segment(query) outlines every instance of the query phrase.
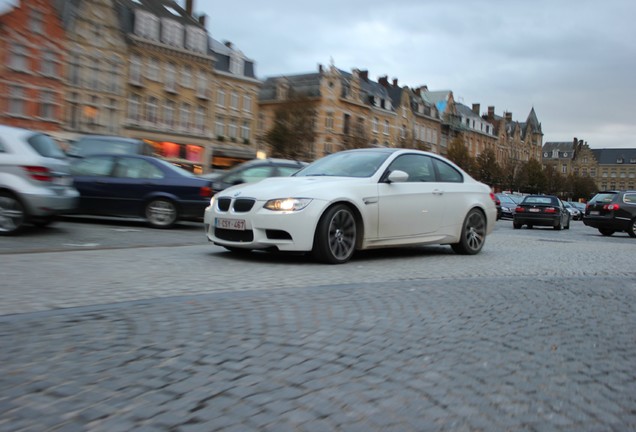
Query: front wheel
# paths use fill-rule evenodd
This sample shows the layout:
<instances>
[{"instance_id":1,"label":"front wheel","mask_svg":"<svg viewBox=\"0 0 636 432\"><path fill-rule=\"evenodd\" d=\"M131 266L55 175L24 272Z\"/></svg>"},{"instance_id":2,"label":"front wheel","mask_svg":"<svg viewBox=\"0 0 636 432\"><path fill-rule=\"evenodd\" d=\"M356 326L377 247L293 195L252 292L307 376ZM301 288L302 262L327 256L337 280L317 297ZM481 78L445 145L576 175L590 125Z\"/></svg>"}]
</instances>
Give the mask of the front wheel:
<instances>
[{"instance_id":1,"label":"front wheel","mask_svg":"<svg viewBox=\"0 0 636 432\"><path fill-rule=\"evenodd\" d=\"M167 199L159 198L158 199L154 199L148 202L145 209L145 215L148 222L153 228L170 228L176 223L177 217L177 209L175 203Z\"/></svg>"},{"instance_id":2,"label":"front wheel","mask_svg":"<svg viewBox=\"0 0 636 432\"><path fill-rule=\"evenodd\" d=\"M338 264L346 263L354 253L357 239L357 227L354 215L350 208L343 204L339 204L330 208L324 213L319 222L316 230L313 249L312 251L315 258L325 263Z\"/></svg>"},{"instance_id":3,"label":"front wheel","mask_svg":"<svg viewBox=\"0 0 636 432\"><path fill-rule=\"evenodd\" d=\"M611 236L616 231L609 229L603 228L599 228L598 231L604 236Z\"/></svg>"},{"instance_id":4,"label":"front wheel","mask_svg":"<svg viewBox=\"0 0 636 432\"><path fill-rule=\"evenodd\" d=\"M14 195L7 193L0 193L0 235L7 236L16 234L23 229L26 222L26 214L22 204Z\"/></svg>"},{"instance_id":5,"label":"front wheel","mask_svg":"<svg viewBox=\"0 0 636 432\"><path fill-rule=\"evenodd\" d=\"M632 219L628 228L627 227L627 232L630 237L635 238L636 238L636 218L635 218L633 219Z\"/></svg>"},{"instance_id":6,"label":"front wheel","mask_svg":"<svg viewBox=\"0 0 636 432\"><path fill-rule=\"evenodd\" d=\"M459 254L468 255L473 255L479 253L485 243L486 233L486 220L484 214L480 211L476 209L472 209L465 218L462 228L460 240L458 243L451 244L452 250Z\"/></svg>"}]
</instances>

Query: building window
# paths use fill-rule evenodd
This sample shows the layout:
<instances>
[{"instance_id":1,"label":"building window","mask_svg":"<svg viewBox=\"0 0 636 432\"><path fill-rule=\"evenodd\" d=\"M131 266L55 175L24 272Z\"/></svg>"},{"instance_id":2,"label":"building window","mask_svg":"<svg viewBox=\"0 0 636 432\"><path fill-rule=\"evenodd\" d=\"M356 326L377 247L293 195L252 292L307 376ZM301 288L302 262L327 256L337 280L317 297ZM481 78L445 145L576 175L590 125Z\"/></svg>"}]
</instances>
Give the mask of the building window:
<instances>
[{"instance_id":1,"label":"building window","mask_svg":"<svg viewBox=\"0 0 636 432\"><path fill-rule=\"evenodd\" d=\"M26 97L25 93L24 88L16 86L9 86L9 99L8 114L16 116L24 116L26 113Z\"/></svg>"},{"instance_id":2,"label":"building window","mask_svg":"<svg viewBox=\"0 0 636 432\"><path fill-rule=\"evenodd\" d=\"M9 63L10 68L15 70L24 72L28 71L28 63L27 50L25 46L20 44L13 44L11 48L10 58Z\"/></svg>"},{"instance_id":3,"label":"building window","mask_svg":"<svg viewBox=\"0 0 636 432\"><path fill-rule=\"evenodd\" d=\"M188 88L192 88L192 71L191 66L187 65L183 65L181 76L181 85L184 87Z\"/></svg>"},{"instance_id":4,"label":"building window","mask_svg":"<svg viewBox=\"0 0 636 432\"><path fill-rule=\"evenodd\" d=\"M561 170L562 174L567 174L567 166L566 164L562 164Z\"/></svg>"},{"instance_id":5,"label":"building window","mask_svg":"<svg viewBox=\"0 0 636 432\"><path fill-rule=\"evenodd\" d=\"M51 77L56 77L56 61L55 54L49 50L45 50L42 56L41 71L43 75Z\"/></svg>"},{"instance_id":6,"label":"building window","mask_svg":"<svg viewBox=\"0 0 636 432\"><path fill-rule=\"evenodd\" d=\"M383 134L385 135L389 135L390 131L390 125L388 120L385 120L384 125Z\"/></svg>"},{"instance_id":7,"label":"building window","mask_svg":"<svg viewBox=\"0 0 636 432\"><path fill-rule=\"evenodd\" d=\"M205 32L197 28L189 25L186 29L186 48L192 51L203 53L205 53L207 48L206 41L206 36Z\"/></svg>"},{"instance_id":8,"label":"building window","mask_svg":"<svg viewBox=\"0 0 636 432\"><path fill-rule=\"evenodd\" d=\"M225 107L225 91L221 89L220 88L217 92L217 102L216 100L217 105L221 107Z\"/></svg>"},{"instance_id":9,"label":"building window","mask_svg":"<svg viewBox=\"0 0 636 432\"><path fill-rule=\"evenodd\" d=\"M135 13L135 34L142 37L154 40L158 40L159 30L159 19L151 13L137 9Z\"/></svg>"},{"instance_id":10,"label":"building window","mask_svg":"<svg viewBox=\"0 0 636 432\"><path fill-rule=\"evenodd\" d=\"M135 123L139 123L140 117L140 95L133 94L130 98L128 104L128 117L131 121Z\"/></svg>"},{"instance_id":11,"label":"building window","mask_svg":"<svg viewBox=\"0 0 636 432\"><path fill-rule=\"evenodd\" d=\"M51 91L42 91L40 97L40 105L39 116L44 119L51 120L55 119L55 94Z\"/></svg>"},{"instance_id":12,"label":"building window","mask_svg":"<svg viewBox=\"0 0 636 432\"><path fill-rule=\"evenodd\" d=\"M217 137L224 137L225 135L224 121L223 117L218 116L216 117L215 126L215 133Z\"/></svg>"},{"instance_id":13,"label":"building window","mask_svg":"<svg viewBox=\"0 0 636 432\"><path fill-rule=\"evenodd\" d=\"M378 118L376 117L375 116L372 120L372 131L375 133L379 132L378 131Z\"/></svg>"},{"instance_id":14,"label":"building window","mask_svg":"<svg viewBox=\"0 0 636 432\"><path fill-rule=\"evenodd\" d=\"M108 74L109 78L108 89L111 93L119 93L120 88L119 87L119 70L121 69L120 62L118 58L114 57L109 65L109 70Z\"/></svg>"},{"instance_id":15,"label":"building window","mask_svg":"<svg viewBox=\"0 0 636 432\"><path fill-rule=\"evenodd\" d=\"M190 125L190 105L186 103L183 103L180 109L180 124L181 128L185 130L189 129Z\"/></svg>"},{"instance_id":16,"label":"building window","mask_svg":"<svg viewBox=\"0 0 636 432\"><path fill-rule=\"evenodd\" d=\"M250 137L250 125L249 121L245 120L242 125L241 130L241 138L245 141L249 141Z\"/></svg>"},{"instance_id":17,"label":"building window","mask_svg":"<svg viewBox=\"0 0 636 432\"><path fill-rule=\"evenodd\" d=\"M159 81L159 62L157 58L153 57L152 57L148 59L148 65L146 73L146 77L154 81Z\"/></svg>"},{"instance_id":18,"label":"building window","mask_svg":"<svg viewBox=\"0 0 636 432\"><path fill-rule=\"evenodd\" d=\"M39 34L44 34L44 14L41 12L31 8L29 16L29 28L31 32Z\"/></svg>"},{"instance_id":19,"label":"building window","mask_svg":"<svg viewBox=\"0 0 636 432\"><path fill-rule=\"evenodd\" d=\"M175 124L175 103L169 100L165 102L164 107L164 117L163 115L165 125L170 128L174 128Z\"/></svg>"},{"instance_id":20,"label":"building window","mask_svg":"<svg viewBox=\"0 0 636 432\"><path fill-rule=\"evenodd\" d=\"M229 128L229 132L228 134L231 139L236 139L237 135L237 124L235 119L231 119L230 121Z\"/></svg>"},{"instance_id":21,"label":"building window","mask_svg":"<svg viewBox=\"0 0 636 432\"><path fill-rule=\"evenodd\" d=\"M239 96L237 92L232 92L231 95L231 101L230 105L232 109L237 110L239 109Z\"/></svg>"},{"instance_id":22,"label":"building window","mask_svg":"<svg viewBox=\"0 0 636 432\"><path fill-rule=\"evenodd\" d=\"M100 78L101 74L101 70L100 61L97 59L91 59L89 67L90 74L88 78L88 88L95 90L99 90L102 83Z\"/></svg>"},{"instance_id":23,"label":"building window","mask_svg":"<svg viewBox=\"0 0 636 432\"><path fill-rule=\"evenodd\" d=\"M152 124L157 124L158 119L157 116L157 110L158 106L156 98L152 96L148 98L146 105L146 121L147 121Z\"/></svg>"},{"instance_id":24,"label":"building window","mask_svg":"<svg viewBox=\"0 0 636 432\"><path fill-rule=\"evenodd\" d=\"M70 84L76 86L80 85L80 70L81 70L79 57L77 53L71 53L69 60L68 79Z\"/></svg>"},{"instance_id":25,"label":"building window","mask_svg":"<svg viewBox=\"0 0 636 432\"><path fill-rule=\"evenodd\" d=\"M131 83L139 85L141 84L141 60L139 56L135 55L131 55L130 60L130 75L129 79Z\"/></svg>"},{"instance_id":26,"label":"building window","mask_svg":"<svg viewBox=\"0 0 636 432\"><path fill-rule=\"evenodd\" d=\"M252 111L251 107L252 103L252 99L250 95L244 95L243 98L243 111L250 113Z\"/></svg>"},{"instance_id":27,"label":"building window","mask_svg":"<svg viewBox=\"0 0 636 432\"><path fill-rule=\"evenodd\" d=\"M242 59L235 54L234 53L230 55L230 72L237 75L241 75L243 71L243 59Z\"/></svg>"},{"instance_id":28,"label":"building window","mask_svg":"<svg viewBox=\"0 0 636 432\"><path fill-rule=\"evenodd\" d=\"M206 111L204 107L200 106L197 109L195 117L195 127L199 132L203 132L205 128L205 123Z\"/></svg>"},{"instance_id":29,"label":"building window","mask_svg":"<svg viewBox=\"0 0 636 432\"><path fill-rule=\"evenodd\" d=\"M325 122L326 129L330 131L333 130L334 126L334 120L333 113L329 112L326 116L326 124Z\"/></svg>"},{"instance_id":30,"label":"building window","mask_svg":"<svg viewBox=\"0 0 636 432\"><path fill-rule=\"evenodd\" d=\"M197 71L197 95L201 97L206 97L207 93L207 85L208 87L206 71L202 70Z\"/></svg>"},{"instance_id":31,"label":"building window","mask_svg":"<svg viewBox=\"0 0 636 432\"><path fill-rule=\"evenodd\" d=\"M176 67L174 63L170 62L166 64L165 73L165 89L172 92L176 91Z\"/></svg>"}]
</instances>

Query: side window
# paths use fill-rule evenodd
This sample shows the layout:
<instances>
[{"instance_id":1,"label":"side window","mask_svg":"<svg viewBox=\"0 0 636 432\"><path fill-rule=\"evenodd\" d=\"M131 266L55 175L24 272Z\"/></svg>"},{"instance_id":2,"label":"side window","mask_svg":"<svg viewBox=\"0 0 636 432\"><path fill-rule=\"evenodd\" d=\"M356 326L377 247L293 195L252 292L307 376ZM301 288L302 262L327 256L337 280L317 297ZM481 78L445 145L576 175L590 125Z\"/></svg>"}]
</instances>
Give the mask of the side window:
<instances>
[{"instance_id":1,"label":"side window","mask_svg":"<svg viewBox=\"0 0 636 432\"><path fill-rule=\"evenodd\" d=\"M431 158L425 155L405 154L394 160L389 167L389 171L401 170L408 174L408 182L435 182L435 174Z\"/></svg>"},{"instance_id":2,"label":"side window","mask_svg":"<svg viewBox=\"0 0 636 432\"><path fill-rule=\"evenodd\" d=\"M121 158L118 163L115 172L115 177L138 179L152 179L163 178L163 174L162 171L150 163L142 159L126 158Z\"/></svg>"},{"instance_id":3,"label":"side window","mask_svg":"<svg viewBox=\"0 0 636 432\"><path fill-rule=\"evenodd\" d=\"M438 159L434 159L434 163L437 170L438 176L438 181L442 182L463 183L463 175L457 170L453 167L446 163Z\"/></svg>"},{"instance_id":4,"label":"side window","mask_svg":"<svg viewBox=\"0 0 636 432\"><path fill-rule=\"evenodd\" d=\"M6 151L4 144L0 141L0 153L5 153Z\"/></svg>"},{"instance_id":5,"label":"side window","mask_svg":"<svg viewBox=\"0 0 636 432\"><path fill-rule=\"evenodd\" d=\"M71 166L71 172L73 175L84 176L108 176L111 174L114 164L114 157L87 157L79 161Z\"/></svg>"},{"instance_id":6,"label":"side window","mask_svg":"<svg viewBox=\"0 0 636 432\"><path fill-rule=\"evenodd\" d=\"M636 204L636 194L628 193L626 193L623 198L623 200L625 203L632 204Z\"/></svg>"}]
</instances>

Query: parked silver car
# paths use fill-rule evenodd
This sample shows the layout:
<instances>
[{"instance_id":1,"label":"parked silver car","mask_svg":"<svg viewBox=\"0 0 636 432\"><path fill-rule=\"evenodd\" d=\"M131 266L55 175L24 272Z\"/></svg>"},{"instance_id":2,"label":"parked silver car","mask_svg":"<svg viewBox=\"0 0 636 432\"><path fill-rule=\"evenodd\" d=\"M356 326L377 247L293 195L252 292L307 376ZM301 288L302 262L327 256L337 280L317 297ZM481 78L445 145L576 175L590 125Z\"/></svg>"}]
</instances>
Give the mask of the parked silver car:
<instances>
[{"instance_id":1,"label":"parked silver car","mask_svg":"<svg viewBox=\"0 0 636 432\"><path fill-rule=\"evenodd\" d=\"M73 179L70 174L70 167L65 155L55 140L45 134L25 129L0 125L0 235L11 235L17 233L28 223L44 226L52 222L56 215L72 212L78 204L79 193L73 186Z\"/></svg>"}]
</instances>

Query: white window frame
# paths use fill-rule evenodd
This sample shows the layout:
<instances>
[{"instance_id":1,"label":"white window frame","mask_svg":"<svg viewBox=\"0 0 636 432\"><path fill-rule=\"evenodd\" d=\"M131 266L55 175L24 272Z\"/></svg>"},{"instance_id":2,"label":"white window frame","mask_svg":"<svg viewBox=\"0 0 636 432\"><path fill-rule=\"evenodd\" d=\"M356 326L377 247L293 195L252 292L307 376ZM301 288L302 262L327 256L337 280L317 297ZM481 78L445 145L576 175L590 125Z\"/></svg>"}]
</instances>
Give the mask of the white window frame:
<instances>
[{"instance_id":1,"label":"white window frame","mask_svg":"<svg viewBox=\"0 0 636 432\"><path fill-rule=\"evenodd\" d=\"M230 99L230 108L234 110L238 110L239 108L239 95L236 91L232 91Z\"/></svg>"},{"instance_id":2,"label":"white window frame","mask_svg":"<svg viewBox=\"0 0 636 432\"><path fill-rule=\"evenodd\" d=\"M41 71L42 75L49 77L57 77L57 71L56 67L57 61L55 53L50 50L45 50L42 54L41 67Z\"/></svg>"},{"instance_id":3,"label":"white window frame","mask_svg":"<svg viewBox=\"0 0 636 432\"><path fill-rule=\"evenodd\" d=\"M158 40L159 32L159 18L151 13L138 9L135 12L136 18L135 23L135 27L134 31L136 35L146 38L154 40Z\"/></svg>"},{"instance_id":4,"label":"white window frame","mask_svg":"<svg viewBox=\"0 0 636 432\"><path fill-rule=\"evenodd\" d=\"M181 129L184 130L188 130L190 127L190 116L191 112L190 105L186 102L182 103L179 109L180 114L179 117L179 124Z\"/></svg>"},{"instance_id":5,"label":"white window frame","mask_svg":"<svg viewBox=\"0 0 636 432\"><path fill-rule=\"evenodd\" d=\"M196 83L197 91L197 95L205 97L207 94L208 79L205 71L201 69L200 68L197 72Z\"/></svg>"},{"instance_id":6,"label":"white window frame","mask_svg":"<svg viewBox=\"0 0 636 432\"><path fill-rule=\"evenodd\" d=\"M192 75L192 69L190 65L185 64L182 67L180 78L180 82L183 87L188 88L192 88L193 85L192 80L193 82Z\"/></svg>"},{"instance_id":7,"label":"white window frame","mask_svg":"<svg viewBox=\"0 0 636 432\"><path fill-rule=\"evenodd\" d=\"M141 97L137 94L131 94L128 100L128 117L130 121L137 123L140 121L140 113Z\"/></svg>"},{"instance_id":8,"label":"white window frame","mask_svg":"<svg viewBox=\"0 0 636 432\"><path fill-rule=\"evenodd\" d=\"M27 98L24 87L15 85L10 85L9 88L8 114L14 116L26 116L26 108Z\"/></svg>"},{"instance_id":9,"label":"white window frame","mask_svg":"<svg viewBox=\"0 0 636 432\"><path fill-rule=\"evenodd\" d=\"M206 112L205 108L202 106L198 106L195 113L195 127L199 132L203 132L205 128L205 124Z\"/></svg>"},{"instance_id":10,"label":"white window frame","mask_svg":"<svg viewBox=\"0 0 636 432\"><path fill-rule=\"evenodd\" d=\"M176 125L175 112L175 104L172 100L167 100L163 106L163 111L164 113L163 118L163 122L166 127L172 128Z\"/></svg>"},{"instance_id":11,"label":"white window frame","mask_svg":"<svg viewBox=\"0 0 636 432\"><path fill-rule=\"evenodd\" d=\"M28 63L28 51L26 46L22 44L17 43L13 43L11 47L9 66L11 69L25 72L29 70Z\"/></svg>"},{"instance_id":12,"label":"white window frame","mask_svg":"<svg viewBox=\"0 0 636 432\"><path fill-rule=\"evenodd\" d=\"M157 98L153 96L149 96L146 101L146 107L145 112L146 110L145 120L151 124L155 125L159 122L158 113L158 102Z\"/></svg>"},{"instance_id":13,"label":"white window frame","mask_svg":"<svg viewBox=\"0 0 636 432\"><path fill-rule=\"evenodd\" d=\"M215 123L215 135L218 137L224 137L225 135L225 127L224 118L220 116L216 116Z\"/></svg>"},{"instance_id":14,"label":"white window frame","mask_svg":"<svg viewBox=\"0 0 636 432\"><path fill-rule=\"evenodd\" d=\"M36 33L41 35L44 34L44 14L40 11L36 10L32 8L29 14L29 28L31 32Z\"/></svg>"},{"instance_id":15,"label":"white window frame","mask_svg":"<svg viewBox=\"0 0 636 432\"><path fill-rule=\"evenodd\" d=\"M158 58L154 57L148 57L147 62L148 62L145 76L149 79L156 82L160 80L160 64Z\"/></svg>"},{"instance_id":16,"label":"white window frame","mask_svg":"<svg viewBox=\"0 0 636 432\"><path fill-rule=\"evenodd\" d=\"M249 140L250 138L250 131L251 129L249 120L244 120L242 125L241 128L241 138L244 140Z\"/></svg>"},{"instance_id":17,"label":"white window frame","mask_svg":"<svg viewBox=\"0 0 636 432\"><path fill-rule=\"evenodd\" d=\"M225 90L221 89L218 89L217 92L217 97L216 104L221 107L223 107L225 108L226 101L225 100L225 94L226 96Z\"/></svg>"},{"instance_id":18,"label":"white window frame","mask_svg":"<svg viewBox=\"0 0 636 432\"><path fill-rule=\"evenodd\" d=\"M165 89L172 92L176 92L176 74L177 66L172 62L167 62L165 69Z\"/></svg>"},{"instance_id":19,"label":"white window frame","mask_svg":"<svg viewBox=\"0 0 636 432\"><path fill-rule=\"evenodd\" d=\"M252 105L252 98L251 96L246 94L246 95L243 96L243 107L242 107L244 112L251 113L252 111L251 107Z\"/></svg>"},{"instance_id":20,"label":"white window frame","mask_svg":"<svg viewBox=\"0 0 636 432\"><path fill-rule=\"evenodd\" d=\"M141 74L142 68L142 59L137 55L130 55L129 81L134 84L141 85L142 81L141 79L142 73Z\"/></svg>"},{"instance_id":21,"label":"white window frame","mask_svg":"<svg viewBox=\"0 0 636 432\"><path fill-rule=\"evenodd\" d=\"M205 42L206 40L206 35L205 31L193 26L186 26L186 41L185 45L186 49L197 52L205 53L207 47Z\"/></svg>"},{"instance_id":22,"label":"white window frame","mask_svg":"<svg viewBox=\"0 0 636 432\"><path fill-rule=\"evenodd\" d=\"M50 120L55 120L55 93L50 90L42 90L40 94L39 118Z\"/></svg>"},{"instance_id":23,"label":"white window frame","mask_svg":"<svg viewBox=\"0 0 636 432\"><path fill-rule=\"evenodd\" d=\"M228 131L228 134L231 139L233 138L236 139L237 137L237 130L238 132L237 126L236 119L230 119Z\"/></svg>"}]
</instances>

